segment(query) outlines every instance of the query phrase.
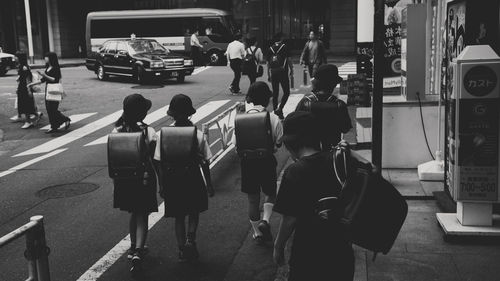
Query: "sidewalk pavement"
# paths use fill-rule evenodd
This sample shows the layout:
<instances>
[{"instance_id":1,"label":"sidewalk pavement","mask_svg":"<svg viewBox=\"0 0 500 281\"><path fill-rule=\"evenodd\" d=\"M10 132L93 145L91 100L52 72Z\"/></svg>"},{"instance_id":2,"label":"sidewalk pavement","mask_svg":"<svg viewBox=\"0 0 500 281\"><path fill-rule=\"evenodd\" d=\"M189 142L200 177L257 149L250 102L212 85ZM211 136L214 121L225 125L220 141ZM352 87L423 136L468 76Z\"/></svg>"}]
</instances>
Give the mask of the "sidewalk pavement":
<instances>
[{"instance_id":1,"label":"sidewalk pavement","mask_svg":"<svg viewBox=\"0 0 500 281\"><path fill-rule=\"evenodd\" d=\"M410 280L479 281L499 280L500 272L499 262L500 258L500 245L496 242L474 241L449 243L444 241L443 232L436 219L435 213L442 212L433 196L433 191L443 191L443 182L423 182L419 181L416 169L383 169L383 176L396 186L396 187L407 200L409 208L408 216L396 241L391 251L387 255L379 254L374 262L371 252L355 246L356 267L355 280L360 281ZM272 246L264 247L254 244L250 230L246 239L235 258L226 276L225 281L278 281L286 280L287 268L278 269L272 259ZM279 221L279 214L273 214L271 225L274 237L277 233ZM287 258L290 253L290 242L286 252ZM370 151L359 151L366 155ZM291 163L290 159L287 164Z\"/></svg>"}]
</instances>

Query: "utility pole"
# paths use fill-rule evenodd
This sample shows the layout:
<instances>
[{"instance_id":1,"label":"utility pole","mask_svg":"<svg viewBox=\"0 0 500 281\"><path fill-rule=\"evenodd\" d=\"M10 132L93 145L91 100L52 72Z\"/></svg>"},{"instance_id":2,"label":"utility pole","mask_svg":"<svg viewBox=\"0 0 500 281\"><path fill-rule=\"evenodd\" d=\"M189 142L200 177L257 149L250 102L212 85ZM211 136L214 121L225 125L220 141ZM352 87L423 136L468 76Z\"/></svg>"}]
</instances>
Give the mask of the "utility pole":
<instances>
[{"instance_id":1,"label":"utility pole","mask_svg":"<svg viewBox=\"0 0 500 281\"><path fill-rule=\"evenodd\" d=\"M24 0L25 11L26 23L27 32L28 46L28 55L31 61L31 63L34 63L33 41L32 34L31 22L30 9L30 5L29 0Z\"/></svg>"},{"instance_id":2,"label":"utility pole","mask_svg":"<svg viewBox=\"0 0 500 281\"><path fill-rule=\"evenodd\" d=\"M384 52L384 17L385 5L384 0L375 0L374 19L374 64L373 69L374 73L373 88L372 129L372 161L381 172L382 166L382 148L383 100L383 74Z\"/></svg>"}]
</instances>

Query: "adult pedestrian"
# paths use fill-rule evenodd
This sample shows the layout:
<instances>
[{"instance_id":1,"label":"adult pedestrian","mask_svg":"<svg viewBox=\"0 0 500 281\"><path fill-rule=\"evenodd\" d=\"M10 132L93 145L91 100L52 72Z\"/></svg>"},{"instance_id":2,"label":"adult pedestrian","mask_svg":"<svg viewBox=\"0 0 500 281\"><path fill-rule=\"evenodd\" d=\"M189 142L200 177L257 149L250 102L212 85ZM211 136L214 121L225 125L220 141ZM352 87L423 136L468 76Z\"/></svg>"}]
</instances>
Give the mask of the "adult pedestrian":
<instances>
[{"instance_id":1,"label":"adult pedestrian","mask_svg":"<svg viewBox=\"0 0 500 281\"><path fill-rule=\"evenodd\" d=\"M143 177L136 179L114 179L113 207L130 213L129 227L130 239L131 244L126 256L132 261L132 266L130 270L133 274L141 271L143 258L147 251L146 245L146 241L148 233L148 218L150 213L158 211L156 193L156 176L151 157L148 157L149 161L146 162L146 169ZM144 132L149 151L153 151L156 141L155 130L143 121L152 105L151 101L138 94L130 94L123 101L123 111L122 115L115 123L114 133L139 132Z\"/></svg>"},{"instance_id":2,"label":"adult pedestrian","mask_svg":"<svg viewBox=\"0 0 500 281\"><path fill-rule=\"evenodd\" d=\"M175 218L175 232L178 245L178 256L179 262L194 261L198 260L199 254L196 245L196 235L199 222L199 215L208 209L208 195L213 196L213 189L211 185L209 165L208 161L212 156L208 143L201 131L196 130L197 152L193 162L197 165L192 165L181 171L174 169L164 169L161 163L169 159L162 159L162 155L161 132L157 133L157 145L154 155L154 160L161 162L157 166L159 170L160 186L160 194L165 200L165 209L164 216L167 218ZM189 119L196 111L193 107L191 99L187 96L182 94L177 94L172 98L167 114L175 120L174 126L179 127L196 127ZM186 217L188 217L187 233L186 230Z\"/></svg>"},{"instance_id":3,"label":"adult pedestrian","mask_svg":"<svg viewBox=\"0 0 500 281\"><path fill-rule=\"evenodd\" d=\"M20 118L22 121L22 115L24 115L25 124L20 128L27 129L35 126L43 114L37 111L33 94L32 84L33 80L33 75L29 66L26 53L18 52L16 55L19 65L17 83L18 81L18 86L16 91L17 95L18 115L10 119L16 121Z\"/></svg>"},{"instance_id":4,"label":"adult pedestrian","mask_svg":"<svg viewBox=\"0 0 500 281\"><path fill-rule=\"evenodd\" d=\"M329 151L331 147L337 145L341 139L342 133L347 133L352 127L351 120L345 103L333 94L335 87L343 80L338 74L338 69L335 65L329 64L319 66L311 83L313 87L311 93L305 95L297 105L296 111L311 111L316 118L318 123L322 150Z\"/></svg>"},{"instance_id":5,"label":"adult pedestrian","mask_svg":"<svg viewBox=\"0 0 500 281\"><path fill-rule=\"evenodd\" d=\"M322 218L318 208L326 197L338 197L342 187L333 173L332 153L320 151L318 133L314 116L309 112L291 112L284 121L283 126L284 134L283 139L285 146L295 161L285 170L277 196L274 211L281 214L281 222L275 242L273 256L276 263L280 266L285 264L284 252L285 246L294 231L293 243L289 263L289 281L316 280L314 281L338 280L342 281L353 280L354 270L354 257L351 244L339 219L326 220Z\"/></svg>"},{"instance_id":6,"label":"adult pedestrian","mask_svg":"<svg viewBox=\"0 0 500 281\"><path fill-rule=\"evenodd\" d=\"M191 57L195 66L202 65L203 65L202 53L203 45L201 45L198 38L199 34L199 29L195 29L195 30L191 36L190 39Z\"/></svg>"},{"instance_id":7,"label":"adult pedestrian","mask_svg":"<svg viewBox=\"0 0 500 281\"><path fill-rule=\"evenodd\" d=\"M290 85L289 76L293 76L294 73L293 66L288 47L284 42L284 34L280 32L274 36L272 45L270 46L267 58L268 66L268 77L272 84L273 102L274 113L281 119L284 119L283 109L290 95ZM278 105L279 93L279 88L280 84L283 91L283 95Z\"/></svg>"},{"instance_id":8,"label":"adult pedestrian","mask_svg":"<svg viewBox=\"0 0 500 281\"><path fill-rule=\"evenodd\" d=\"M327 63L327 59L324 45L322 41L318 39L315 32L311 30L309 34L309 41L305 45L300 58L300 64L307 67L309 72L310 78L313 78L319 66Z\"/></svg>"},{"instance_id":9,"label":"adult pedestrian","mask_svg":"<svg viewBox=\"0 0 500 281\"><path fill-rule=\"evenodd\" d=\"M250 85L254 83L258 76L258 69L261 64L264 60L262 50L258 46L256 37L252 37L247 40L247 44L248 48L246 50L246 55L244 65L245 71L250 81Z\"/></svg>"},{"instance_id":10,"label":"adult pedestrian","mask_svg":"<svg viewBox=\"0 0 500 281\"><path fill-rule=\"evenodd\" d=\"M248 214L253 233L253 238L257 244L261 244L272 241L272 237L269 223L276 195L277 185L276 167L277 163L275 156L272 154L262 158L250 159L241 158L241 191L247 195L248 199ZM258 81L250 86L246 99L248 103L246 114L251 114L257 112L265 112L270 102L272 94L266 82ZM269 122L272 138L272 146L274 154L281 145L282 131L281 121L276 115L270 114ZM260 209L259 207L260 203L261 191L264 195L263 212L261 219ZM236 141L236 137L234 133L232 141L240 151L241 148ZM246 132L247 137L251 135L255 132Z\"/></svg>"},{"instance_id":11,"label":"adult pedestrian","mask_svg":"<svg viewBox=\"0 0 500 281\"><path fill-rule=\"evenodd\" d=\"M240 94L241 92L239 85L241 77L242 67L242 63L244 58L246 54L244 45L241 41L242 37L241 33L237 33L234 37L234 39L227 47L225 54L230 67L234 73L234 77L230 86L231 93L236 94Z\"/></svg>"},{"instance_id":12,"label":"adult pedestrian","mask_svg":"<svg viewBox=\"0 0 500 281\"><path fill-rule=\"evenodd\" d=\"M51 133L58 132L60 125L65 124L64 128L65 130L69 129L70 125L71 119L61 113L58 109L59 105L59 101L47 100L47 85L52 84L60 83L61 77L61 71L58 60L57 54L53 52L50 52L45 55L46 68L44 72L38 72L38 74L42 76L41 83L46 83L45 96L45 102L50 124L50 129L44 133Z\"/></svg>"}]
</instances>

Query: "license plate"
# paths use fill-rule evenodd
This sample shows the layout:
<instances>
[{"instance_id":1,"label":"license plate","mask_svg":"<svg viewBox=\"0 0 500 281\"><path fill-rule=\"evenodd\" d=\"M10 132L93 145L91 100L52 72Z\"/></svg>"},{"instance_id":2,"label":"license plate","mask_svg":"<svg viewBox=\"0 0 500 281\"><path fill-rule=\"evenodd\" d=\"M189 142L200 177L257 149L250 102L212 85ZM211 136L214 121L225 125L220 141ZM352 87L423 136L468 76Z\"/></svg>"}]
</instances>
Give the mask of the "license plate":
<instances>
[{"instance_id":1,"label":"license plate","mask_svg":"<svg viewBox=\"0 0 500 281\"><path fill-rule=\"evenodd\" d=\"M156 76L160 76L162 74L158 72L155 73Z\"/></svg>"},{"instance_id":2,"label":"license plate","mask_svg":"<svg viewBox=\"0 0 500 281\"><path fill-rule=\"evenodd\" d=\"M178 76L178 72L172 72L171 75L173 77L177 77Z\"/></svg>"}]
</instances>

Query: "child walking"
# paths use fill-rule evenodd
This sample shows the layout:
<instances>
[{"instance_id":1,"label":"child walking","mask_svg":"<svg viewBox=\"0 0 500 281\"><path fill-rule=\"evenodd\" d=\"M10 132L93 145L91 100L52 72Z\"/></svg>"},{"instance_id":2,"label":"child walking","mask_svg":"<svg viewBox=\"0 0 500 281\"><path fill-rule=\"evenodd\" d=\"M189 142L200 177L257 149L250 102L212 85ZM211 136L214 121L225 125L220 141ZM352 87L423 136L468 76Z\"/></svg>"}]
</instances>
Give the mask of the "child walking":
<instances>
[{"instance_id":1,"label":"child walking","mask_svg":"<svg viewBox=\"0 0 500 281\"><path fill-rule=\"evenodd\" d=\"M197 152L196 159L192 160L197 164L181 172L174 170L170 170L163 168L162 162L168 161L168 159L161 159L161 132L156 134L157 144L154 155L154 159L160 163L157 167L159 171L160 185L160 194L165 200L165 218L175 218L175 232L179 250L178 254L179 262L194 262L199 258L199 254L196 244L196 235L199 222L199 214L208 209L208 201L207 190L210 196L213 196L213 189L211 185L210 175L208 161L212 156L209 146L202 132L196 129L197 147ZM191 99L187 96L179 93L172 98L167 114L175 119L174 127L196 127L189 119L196 111L193 107ZM187 228L186 232L186 217L188 217Z\"/></svg>"},{"instance_id":2,"label":"child walking","mask_svg":"<svg viewBox=\"0 0 500 281\"><path fill-rule=\"evenodd\" d=\"M156 194L156 176L152 161L148 161L144 178L135 180L127 179L114 179L114 199L113 203L114 207L130 213L129 229L131 245L126 257L132 261L131 273L138 273L142 268L142 260L147 248L145 247L148 230L148 219L150 212L158 212L158 206ZM138 94L131 94L124 99L123 104L123 114L116 122L113 132L145 132L146 136L146 140L150 151L154 151L154 147L156 142L155 130L147 125L143 121L152 105L151 101Z\"/></svg>"}]
</instances>

